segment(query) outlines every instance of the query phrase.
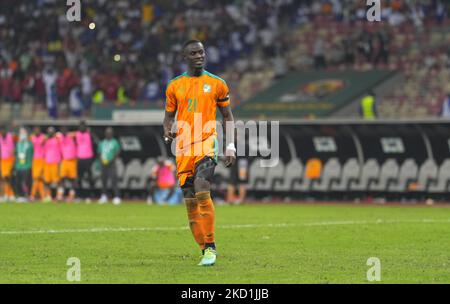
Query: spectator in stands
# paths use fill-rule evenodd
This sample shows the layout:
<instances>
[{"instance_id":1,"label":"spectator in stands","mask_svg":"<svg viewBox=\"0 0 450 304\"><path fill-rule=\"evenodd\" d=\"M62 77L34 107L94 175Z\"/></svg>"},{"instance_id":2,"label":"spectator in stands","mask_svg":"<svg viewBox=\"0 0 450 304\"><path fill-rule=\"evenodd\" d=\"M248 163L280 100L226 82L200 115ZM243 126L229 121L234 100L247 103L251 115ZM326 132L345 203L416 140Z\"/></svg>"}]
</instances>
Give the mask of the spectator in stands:
<instances>
[{"instance_id":1,"label":"spectator in stands","mask_svg":"<svg viewBox=\"0 0 450 304\"><path fill-rule=\"evenodd\" d=\"M49 117L56 119L58 116L58 111L57 106L58 108L57 89L57 82L58 74L53 68L49 67L43 71L43 80L45 85L46 99L46 103Z\"/></svg>"},{"instance_id":2,"label":"spectator in stands","mask_svg":"<svg viewBox=\"0 0 450 304\"><path fill-rule=\"evenodd\" d=\"M26 129L22 127L19 131L19 137L18 141L16 145L15 154L15 163L14 167L15 171L16 190L17 196L18 194L17 202L27 202L27 198L29 197L32 183L31 171L33 159L33 145L29 138L28 133Z\"/></svg>"},{"instance_id":3,"label":"spectator in stands","mask_svg":"<svg viewBox=\"0 0 450 304\"><path fill-rule=\"evenodd\" d=\"M367 24L366 19L366 5L361 1L349 0L303 1L281 0L236 1L176 0L161 3L153 1L90 1L83 4L83 11L88 12L82 22L68 24L66 19L61 17L60 9L55 0L36 1L14 0L2 0L0 4L0 17L1 27L8 30L0 30L0 98L9 102L34 96L39 103L46 101L50 117L57 117L58 102L62 104L68 103L74 80L81 78L81 90L85 112L91 100L99 104L122 102L128 97L131 103L139 99L161 104L164 97L161 93L169 80L183 72L185 68L179 55L181 44L187 37L204 40L208 48L211 71L219 74L225 72L243 79L254 77L254 81L243 81L242 85L231 86L233 96L249 96L268 86L275 77L280 77L281 73L271 74L271 63L278 54L274 41L289 41L285 48L288 69L324 68L322 53L332 60L327 50L315 38L319 29L325 33L324 41L332 46L342 29L367 28L360 39L352 39L351 45L357 44L361 59L356 57L356 70L388 61L395 69L405 61L408 50L404 37L414 36L421 45L422 40L415 36L421 32L409 33L409 28L420 29L431 37L431 26L447 25L450 1L410 1L390 0L382 1L382 22ZM370 32L376 33L379 26L396 33L391 39L372 40ZM333 68L338 61L326 60L325 67ZM395 44L397 36L403 36L396 48L391 48L390 41ZM46 72L48 65L53 67L57 77ZM95 22L95 30L85 26L91 22ZM119 61L113 62L115 53L121 56ZM147 78L150 70L156 74L151 79ZM248 69L242 69L242 62L247 62ZM349 55L346 61L353 65L352 59Z\"/></svg>"},{"instance_id":4,"label":"spectator in stands","mask_svg":"<svg viewBox=\"0 0 450 304\"><path fill-rule=\"evenodd\" d=\"M450 118L450 92L445 98L442 104L441 117L448 119Z\"/></svg>"},{"instance_id":5,"label":"spectator in stands","mask_svg":"<svg viewBox=\"0 0 450 304\"><path fill-rule=\"evenodd\" d=\"M322 37L318 37L315 42L314 45L313 53L314 59L314 65L315 69L319 70L320 69L325 69L327 65L326 63L325 52L325 42L323 38Z\"/></svg>"},{"instance_id":6,"label":"spectator in stands","mask_svg":"<svg viewBox=\"0 0 450 304\"><path fill-rule=\"evenodd\" d=\"M120 145L118 141L114 136L113 130L111 127L107 127L105 131L105 138L99 143L98 148L99 159L101 168L102 192L101 197L99 200L99 204L104 204L108 202L108 195L107 191L109 182L111 182L111 186L114 197L113 200L113 204L117 205L121 204L121 200L119 195L118 180L118 175L116 162L119 156L121 150Z\"/></svg>"},{"instance_id":7,"label":"spectator in stands","mask_svg":"<svg viewBox=\"0 0 450 304\"><path fill-rule=\"evenodd\" d=\"M360 105L360 114L363 119L370 120L376 119L378 116L375 93L371 90L369 90L366 94L361 100Z\"/></svg>"},{"instance_id":8,"label":"spectator in stands","mask_svg":"<svg viewBox=\"0 0 450 304\"><path fill-rule=\"evenodd\" d=\"M69 105L71 113L71 115L78 118L82 115L83 111L83 99L80 88L79 86L73 86L71 90L70 89L69 101Z\"/></svg>"},{"instance_id":9,"label":"spectator in stands","mask_svg":"<svg viewBox=\"0 0 450 304\"><path fill-rule=\"evenodd\" d=\"M82 98L83 110L84 114L89 114L92 102L92 98L93 88L90 74L87 72L82 75L81 80L81 92Z\"/></svg>"},{"instance_id":10,"label":"spectator in stands","mask_svg":"<svg viewBox=\"0 0 450 304\"><path fill-rule=\"evenodd\" d=\"M176 181L175 172L175 167L173 163L169 160L167 160L163 157L159 157L157 163L153 168L151 174L151 179L150 194L148 200L149 205L153 202L157 204L168 204L170 205L181 204L183 200L182 190L178 185Z\"/></svg>"}]
</instances>

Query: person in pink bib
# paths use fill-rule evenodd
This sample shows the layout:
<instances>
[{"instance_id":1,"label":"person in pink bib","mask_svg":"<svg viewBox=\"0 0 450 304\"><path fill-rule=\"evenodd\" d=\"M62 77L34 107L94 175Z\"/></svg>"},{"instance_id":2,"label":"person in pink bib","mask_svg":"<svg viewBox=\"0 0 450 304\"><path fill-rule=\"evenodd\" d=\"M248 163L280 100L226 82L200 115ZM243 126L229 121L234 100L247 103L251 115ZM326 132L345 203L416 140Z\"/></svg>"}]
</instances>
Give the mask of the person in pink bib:
<instances>
[{"instance_id":1,"label":"person in pink bib","mask_svg":"<svg viewBox=\"0 0 450 304\"><path fill-rule=\"evenodd\" d=\"M151 175L152 179L152 184L150 190L150 194L147 203L151 204L153 201L157 204L166 204L173 205L182 203L183 198L181 189L177 185L175 174L175 167L173 163L169 160L167 160L163 157L159 157L156 165L152 169Z\"/></svg>"},{"instance_id":2,"label":"person in pink bib","mask_svg":"<svg viewBox=\"0 0 450 304\"><path fill-rule=\"evenodd\" d=\"M44 179L47 189L47 194L45 199L46 203L52 201L51 188L54 187L57 189L59 188L60 180L59 167L62 157L60 142L56 136L56 132L54 127L49 127L47 130L47 138L44 145L44 158L45 162L44 169Z\"/></svg>"},{"instance_id":3,"label":"person in pink bib","mask_svg":"<svg viewBox=\"0 0 450 304\"><path fill-rule=\"evenodd\" d=\"M41 132L41 127L37 126L33 129L33 133L30 138L33 145L33 149L32 176L32 186L30 198L31 201L35 200L37 194L39 194L41 200L45 199L46 192L44 185L44 172L45 162L44 158L45 154L44 144L46 139L46 135Z\"/></svg>"},{"instance_id":4,"label":"person in pink bib","mask_svg":"<svg viewBox=\"0 0 450 304\"><path fill-rule=\"evenodd\" d=\"M90 131L87 127L85 121L80 121L78 130L75 134L77 156L78 182L78 194L80 197L84 191L86 193L85 197L86 201L90 201L90 192L93 186L92 175L91 169L94 157L93 137ZM88 188L83 190L83 185L82 180L87 174Z\"/></svg>"},{"instance_id":5,"label":"person in pink bib","mask_svg":"<svg viewBox=\"0 0 450 304\"><path fill-rule=\"evenodd\" d=\"M64 184L68 185L69 191L67 199L68 202L73 202L75 198L75 189L77 181L77 146L75 140L76 134L69 132L67 127L63 126L60 133L57 134L57 138L59 139L61 148L62 160L61 164L60 171L61 184L58 190L58 200L62 200L65 193Z\"/></svg>"},{"instance_id":6,"label":"person in pink bib","mask_svg":"<svg viewBox=\"0 0 450 304\"><path fill-rule=\"evenodd\" d=\"M3 184L4 190L4 198L1 200L8 201L14 200L14 192L12 184L12 175L14 166L15 158L15 139L13 133L7 132L5 126L0 126L0 152L1 164L0 162L1 169L0 176Z\"/></svg>"}]
</instances>

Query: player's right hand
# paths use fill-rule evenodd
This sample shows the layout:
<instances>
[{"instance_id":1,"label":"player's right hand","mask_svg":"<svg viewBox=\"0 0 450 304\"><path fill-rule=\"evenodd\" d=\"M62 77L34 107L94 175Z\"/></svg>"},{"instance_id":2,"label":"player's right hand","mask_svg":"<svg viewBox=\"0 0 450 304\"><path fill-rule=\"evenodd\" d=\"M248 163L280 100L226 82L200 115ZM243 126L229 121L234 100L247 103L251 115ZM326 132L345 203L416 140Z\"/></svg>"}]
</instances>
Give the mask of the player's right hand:
<instances>
[{"instance_id":1,"label":"player's right hand","mask_svg":"<svg viewBox=\"0 0 450 304\"><path fill-rule=\"evenodd\" d=\"M169 144L175 139L176 135L177 134L170 132L168 132L163 135L163 139L165 143L165 144Z\"/></svg>"}]
</instances>

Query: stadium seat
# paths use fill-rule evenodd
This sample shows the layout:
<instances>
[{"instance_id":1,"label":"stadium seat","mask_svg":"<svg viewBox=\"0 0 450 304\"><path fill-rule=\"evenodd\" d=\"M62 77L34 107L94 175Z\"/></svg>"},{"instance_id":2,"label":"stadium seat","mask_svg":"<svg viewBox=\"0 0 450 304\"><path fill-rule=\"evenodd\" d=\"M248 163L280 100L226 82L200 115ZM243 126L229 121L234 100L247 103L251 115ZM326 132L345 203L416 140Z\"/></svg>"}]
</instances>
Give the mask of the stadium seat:
<instances>
[{"instance_id":1,"label":"stadium seat","mask_svg":"<svg viewBox=\"0 0 450 304\"><path fill-rule=\"evenodd\" d=\"M340 176L341 172L341 166L337 158L330 158L325 164L320 178L316 180L312 183L312 190L317 191L323 192L325 191L329 191L331 183L335 181L339 181Z\"/></svg>"},{"instance_id":2,"label":"stadium seat","mask_svg":"<svg viewBox=\"0 0 450 304\"><path fill-rule=\"evenodd\" d=\"M303 170L303 171L297 173L298 178L295 179L292 184L292 190L294 191L305 192L309 191L312 183L312 181L311 179L306 177L305 172L307 170ZM302 168L305 169L306 169L306 165Z\"/></svg>"},{"instance_id":3,"label":"stadium seat","mask_svg":"<svg viewBox=\"0 0 450 304\"><path fill-rule=\"evenodd\" d=\"M285 172L282 181L279 183L275 182L274 185L274 190L277 191L289 191L293 188L293 184L300 180L302 176L303 172L303 165L299 159L295 158L285 165Z\"/></svg>"},{"instance_id":4,"label":"stadium seat","mask_svg":"<svg viewBox=\"0 0 450 304\"><path fill-rule=\"evenodd\" d=\"M356 158L351 158L347 160L342 169L342 174L340 180L335 182L332 182L330 186L331 187L331 191L348 191L349 189L350 182L355 181L357 180L360 174L360 167Z\"/></svg>"},{"instance_id":5,"label":"stadium seat","mask_svg":"<svg viewBox=\"0 0 450 304\"><path fill-rule=\"evenodd\" d=\"M430 185L429 190L429 192L434 193L438 193L447 192L449 188L450 174L450 159L445 159L444 161L439 168L438 176L436 181Z\"/></svg>"},{"instance_id":6,"label":"stadium seat","mask_svg":"<svg viewBox=\"0 0 450 304\"><path fill-rule=\"evenodd\" d=\"M368 159L364 164L361 171L361 175L360 175L358 180L356 181L350 181L350 190L355 191L367 191L371 183L377 181L379 176L380 169L379 165L375 159Z\"/></svg>"},{"instance_id":7,"label":"stadium seat","mask_svg":"<svg viewBox=\"0 0 450 304\"><path fill-rule=\"evenodd\" d=\"M140 187L140 181L142 177L142 167L141 163L139 159L133 159L126 165L124 175L124 183L128 189L143 189L141 188Z\"/></svg>"},{"instance_id":8,"label":"stadium seat","mask_svg":"<svg viewBox=\"0 0 450 304\"><path fill-rule=\"evenodd\" d=\"M259 158L253 161L250 166L249 171L249 189L256 190L269 190L260 185L265 185L266 178L267 174L267 168L263 167L261 167L260 160Z\"/></svg>"},{"instance_id":9,"label":"stadium seat","mask_svg":"<svg viewBox=\"0 0 450 304\"><path fill-rule=\"evenodd\" d=\"M420 167L418 175L417 184L415 191L427 191L431 183L432 182L436 181L436 178L438 174L438 167L434 159L427 159Z\"/></svg>"},{"instance_id":10,"label":"stadium seat","mask_svg":"<svg viewBox=\"0 0 450 304\"><path fill-rule=\"evenodd\" d=\"M406 159L401 166L399 172L398 178L396 182L392 184L388 187L388 191L395 192L400 192L409 191L411 182L416 182L418 175L418 167L414 159Z\"/></svg>"},{"instance_id":11,"label":"stadium seat","mask_svg":"<svg viewBox=\"0 0 450 304\"><path fill-rule=\"evenodd\" d=\"M378 181L373 184L369 185L369 190L372 191L387 191L391 183L397 181L399 172L399 167L395 159L387 159L383 164L381 167Z\"/></svg>"},{"instance_id":12,"label":"stadium seat","mask_svg":"<svg viewBox=\"0 0 450 304\"><path fill-rule=\"evenodd\" d=\"M266 180L263 186L266 189L273 190L275 186L275 184L281 182L283 178L283 175L285 171L285 167L282 160L280 158L276 166L268 168L268 171Z\"/></svg>"}]
</instances>

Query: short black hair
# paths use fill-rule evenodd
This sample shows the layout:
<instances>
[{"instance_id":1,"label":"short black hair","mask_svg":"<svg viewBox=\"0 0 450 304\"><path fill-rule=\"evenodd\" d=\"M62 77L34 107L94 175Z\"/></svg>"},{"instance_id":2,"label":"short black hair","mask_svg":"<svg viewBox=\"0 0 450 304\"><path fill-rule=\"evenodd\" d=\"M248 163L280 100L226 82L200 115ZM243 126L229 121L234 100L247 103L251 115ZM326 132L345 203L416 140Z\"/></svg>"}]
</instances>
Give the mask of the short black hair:
<instances>
[{"instance_id":1,"label":"short black hair","mask_svg":"<svg viewBox=\"0 0 450 304\"><path fill-rule=\"evenodd\" d=\"M203 43L199 40L195 39L191 39L191 40L186 41L183 45L182 49L184 50L188 45L195 43Z\"/></svg>"}]
</instances>

